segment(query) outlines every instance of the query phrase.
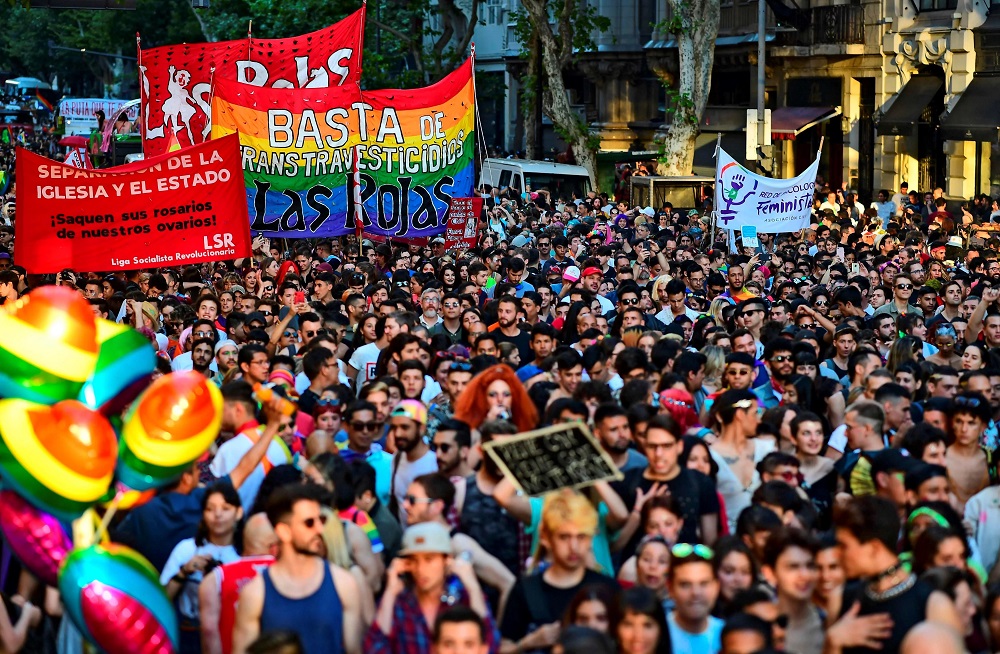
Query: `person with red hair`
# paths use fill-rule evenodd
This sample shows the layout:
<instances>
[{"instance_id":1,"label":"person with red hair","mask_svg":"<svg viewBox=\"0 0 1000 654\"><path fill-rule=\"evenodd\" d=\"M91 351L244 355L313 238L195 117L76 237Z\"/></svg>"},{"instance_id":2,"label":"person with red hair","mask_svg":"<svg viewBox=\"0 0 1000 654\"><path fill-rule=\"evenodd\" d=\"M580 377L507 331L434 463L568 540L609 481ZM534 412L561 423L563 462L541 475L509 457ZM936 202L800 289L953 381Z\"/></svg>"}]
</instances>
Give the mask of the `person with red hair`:
<instances>
[{"instance_id":1,"label":"person with red hair","mask_svg":"<svg viewBox=\"0 0 1000 654\"><path fill-rule=\"evenodd\" d=\"M688 391L675 388L671 388L660 392L659 398L660 413L668 413L677 424L680 437L684 435L693 427L699 426L699 418L695 409L694 398Z\"/></svg>"},{"instance_id":2,"label":"person with red hair","mask_svg":"<svg viewBox=\"0 0 1000 654\"><path fill-rule=\"evenodd\" d=\"M472 379L455 401L454 410L454 417L477 429L485 420L504 419L516 425L519 431L528 431L536 428L538 423L537 409L512 369L508 365L497 364L481 372Z\"/></svg>"},{"instance_id":3,"label":"person with red hair","mask_svg":"<svg viewBox=\"0 0 1000 654\"><path fill-rule=\"evenodd\" d=\"M275 288L280 287L285 280L285 277L290 273L300 277L301 273L297 265L293 261L287 260L282 262L279 268L278 273L275 279Z\"/></svg>"}]
</instances>

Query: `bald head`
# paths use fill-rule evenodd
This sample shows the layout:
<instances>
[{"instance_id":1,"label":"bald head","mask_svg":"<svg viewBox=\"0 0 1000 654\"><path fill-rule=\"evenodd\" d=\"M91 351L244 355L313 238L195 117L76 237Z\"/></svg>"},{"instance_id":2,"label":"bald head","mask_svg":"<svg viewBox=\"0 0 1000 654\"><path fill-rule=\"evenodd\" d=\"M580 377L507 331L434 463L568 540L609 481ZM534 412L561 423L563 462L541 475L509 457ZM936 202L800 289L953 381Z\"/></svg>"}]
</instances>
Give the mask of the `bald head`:
<instances>
[{"instance_id":1,"label":"bald head","mask_svg":"<svg viewBox=\"0 0 1000 654\"><path fill-rule=\"evenodd\" d=\"M243 556L257 556L271 554L273 546L278 543L277 537L265 513L260 512L253 515L249 518L244 528L243 541Z\"/></svg>"},{"instance_id":2,"label":"bald head","mask_svg":"<svg viewBox=\"0 0 1000 654\"><path fill-rule=\"evenodd\" d=\"M926 621L915 626L907 633L902 642L899 650L901 654L965 654L966 650L962 637L953 629L941 623Z\"/></svg>"}]
</instances>

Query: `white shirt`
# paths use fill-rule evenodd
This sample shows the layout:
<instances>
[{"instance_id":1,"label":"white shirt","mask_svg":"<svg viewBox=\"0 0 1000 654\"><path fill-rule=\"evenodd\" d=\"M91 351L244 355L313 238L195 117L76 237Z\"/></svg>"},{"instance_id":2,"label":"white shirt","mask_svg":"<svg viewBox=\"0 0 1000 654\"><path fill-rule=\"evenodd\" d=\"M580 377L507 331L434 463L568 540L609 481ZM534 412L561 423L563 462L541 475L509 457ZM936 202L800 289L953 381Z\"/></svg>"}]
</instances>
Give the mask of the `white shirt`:
<instances>
[{"instance_id":1,"label":"white shirt","mask_svg":"<svg viewBox=\"0 0 1000 654\"><path fill-rule=\"evenodd\" d=\"M246 434L238 434L220 446L218 451L210 466L210 470L215 477L220 478L232 472L246 453L253 447L254 443ZM250 511L253 505L264 477L266 476L264 465L262 461L244 481L238 490L245 513ZM278 465L291 463L285 450L277 442L272 440L265 455L271 464Z\"/></svg>"},{"instance_id":2,"label":"white shirt","mask_svg":"<svg viewBox=\"0 0 1000 654\"><path fill-rule=\"evenodd\" d=\"M240 556L232 545L220 546L207 542L200 546L196 546L194 537L180 541L171 552L160 576L161 585L166 586L172 578L180 572L181 567L197 555L206 555L225 564L239 560ZM199 602L198 598L199 586L204 574L196 570L185 582L177 598L178 609L182 616L196 620L199 616Z\"/></svg>"},{"instance_id":3,"label":"white shirt","mask_svg":"<svg viewBox=\"0 0 1000 654\"><path fill-rule=\"evenodd\" d=\"M370 343L356 349L352 354L348 362L354 369L358 370L358 374L356 380L356 386L359 391L364 383L375 378L375 369L381 350L377 347L376 343Z\"/></svg>"}]
</instances>

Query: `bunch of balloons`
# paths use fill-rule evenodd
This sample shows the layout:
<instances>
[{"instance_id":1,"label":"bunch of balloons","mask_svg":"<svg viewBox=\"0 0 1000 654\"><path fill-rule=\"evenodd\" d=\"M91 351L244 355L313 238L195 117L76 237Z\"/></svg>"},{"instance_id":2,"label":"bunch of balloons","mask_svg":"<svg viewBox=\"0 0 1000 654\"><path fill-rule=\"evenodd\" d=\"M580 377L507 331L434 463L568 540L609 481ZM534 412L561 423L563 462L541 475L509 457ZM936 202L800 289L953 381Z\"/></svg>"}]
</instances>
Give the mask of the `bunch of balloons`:
<instances>
[{"instance_id":1,"label":"bunch of balloons","mask_svg":"<svg viewBox=\"0 0 1000 654\"><path fill-rule=\"evenodd\" d=\"M155 368L155 352L147 339L134 329L95 317L88 302L77 292L60 286L44 286L0 311L0 448L0 532L16 558L39 579L60 589L68 615L86 638L104 652L167 654L179 650L179 634L175 614L151 564L135 551L115 543L73 542L71 524L97 505L135 506L149 499L158 488L176 481L211 445L222 422L222 397L217 387L197 372L177 372L150 382Z\"/></svg>"}]
</instances>

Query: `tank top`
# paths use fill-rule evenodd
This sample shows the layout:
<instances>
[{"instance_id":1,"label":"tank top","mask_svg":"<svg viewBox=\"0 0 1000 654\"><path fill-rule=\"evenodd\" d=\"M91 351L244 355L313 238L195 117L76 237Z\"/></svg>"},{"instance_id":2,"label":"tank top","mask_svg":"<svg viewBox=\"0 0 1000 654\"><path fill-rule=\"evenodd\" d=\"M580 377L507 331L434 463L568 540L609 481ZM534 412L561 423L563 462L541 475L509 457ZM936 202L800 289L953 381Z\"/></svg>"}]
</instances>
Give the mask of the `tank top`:
<instances>
[{"instance_id":1,"label":"tank top","mask_svg":"<svg viewBox=\"0 0 1000 654\"><path fill-rule=\"evenodd\" d=\"M261 572L265 587L264 599L260 621L260 632L284 630L296 633L301 641L304 654L343 654L343 608L328 565L323 561L324 577L319 588L313 595L299 599L290 599L280 594L270 578L269 568Z\"/></svg>"},{"instance_id":2,"label":"tank top","mask_svg":"<svg viewBox=\"0 0 1000 654\"><path fill-rule=\"evenodd\" d=\"M264 569L274 562L274 556L264 555L247 557L232 563L224 564L215 570L215 576L219 586L220 600L219 631L223 654L229 654L232 650L232 637L239 594L244 586Z\"/></svg>"},{"instance_id":3,"label":"tank top","mask_svg":"<svg viewBox=\"0 0 1000 654\"><path fill-rule=\"evenodd\" d=\"M841 615L847 612L856 601L860 601L859 615L868 615L888 612L893 622L891 635L883 641L881 650L874 650L867 648L843 648L843 654L865 654L877 652L881 654L895 654L899 649L903 638L910 629L925 619L928 599L933 590L931 586L921 581L917 580L912 588L893 598L883 601L874 600L864 593L864 582L855 582L845 587L841 609Z\"/></svg>"},{"instance_id":4,"label":"tank top","mask_svg":"<svg viewBox=\"0 0 1000 654\"><path fill-rule=\"evenodd\" d=\"M478 487L475 474L466 479L466 494L459 522L459 531L471 537L500 561L516 576L521 575L524 559L520 546L521 535L523 530L521 523L506 512L491 495L484 494Z\"/></svg>"}]
</instances>

